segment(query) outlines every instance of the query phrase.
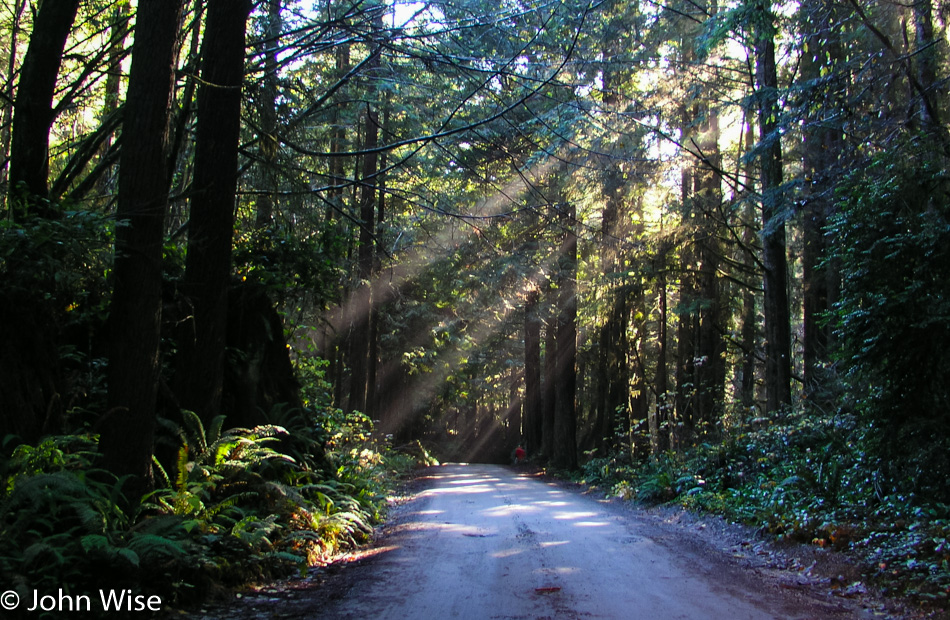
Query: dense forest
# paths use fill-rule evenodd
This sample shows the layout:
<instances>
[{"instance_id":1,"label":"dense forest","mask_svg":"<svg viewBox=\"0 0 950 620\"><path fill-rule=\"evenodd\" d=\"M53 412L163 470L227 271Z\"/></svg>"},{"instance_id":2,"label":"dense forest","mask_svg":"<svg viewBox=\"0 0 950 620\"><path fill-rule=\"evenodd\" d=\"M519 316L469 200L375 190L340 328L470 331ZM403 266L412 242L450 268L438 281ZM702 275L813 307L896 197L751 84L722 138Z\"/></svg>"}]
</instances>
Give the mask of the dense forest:
<instances>
[{"instance_id":1,"label":"dense forest","mask_svg":"<svg viewBox=\"0 0 950 620\"><path fill-rule=\"evenodd\" d=\"M680 502L751 523L779 537L852 551L882 587L942 606L950 593L950 44L950 3L940 0L439 0L389 3L377 0L1 0L0 5L0 420L0 578L23 595L36 588L148 587L171 605L203 596L209 584L230 585L297 570L363 538L381 514L389 477L420 460L508 462L519 443L533 462L631 499Z\"/></svg>"}]
</instances>

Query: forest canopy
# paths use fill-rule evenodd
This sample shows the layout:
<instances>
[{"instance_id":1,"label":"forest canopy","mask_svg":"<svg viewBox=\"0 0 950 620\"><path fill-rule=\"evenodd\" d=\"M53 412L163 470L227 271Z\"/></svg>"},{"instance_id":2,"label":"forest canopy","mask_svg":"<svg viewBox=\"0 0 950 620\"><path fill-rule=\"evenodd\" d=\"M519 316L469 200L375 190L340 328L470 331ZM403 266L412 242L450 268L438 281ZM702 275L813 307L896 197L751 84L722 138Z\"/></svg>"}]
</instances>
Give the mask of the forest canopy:
<instances>
[{"instance_id":1,"label":"forest canopy","mask_svg":"<svg viewBox=\"0 0 950 620\"><path fill-rule=\"evenodd\" d=\"M2 536L23 536L17 551L0 558L0 574L34 575L42 539L85 531L81 553L155 559L181 556L193 527L293 558L305 530L355 540L376 513L367 481L395 448L451 460L507 462L518 444L536 462L642 498L686 500L807 541L831 540L844 521L867 529L847 539L877 554L870 523L895 522L911 510L945 542L950 468L950 284L948 41L949 4L941 0L664 0L393 1L227 0L3 0L0 4L0 431L5 489ZM24 517L59 492L88 508L108 496L117 508L90 531L81 514L30 531ZM950 579L941 542L927 548L935 569L910 567L921 592L946 598ZM132 534L141 518L163 528L175 515L181 528L154 548ZM277 495L306 508L319 525L277 522ZM267 538L279 527L298 532L284 548ZM247 506L237 489L249 485L259 494Z\"/></svg>"}]
</instances>

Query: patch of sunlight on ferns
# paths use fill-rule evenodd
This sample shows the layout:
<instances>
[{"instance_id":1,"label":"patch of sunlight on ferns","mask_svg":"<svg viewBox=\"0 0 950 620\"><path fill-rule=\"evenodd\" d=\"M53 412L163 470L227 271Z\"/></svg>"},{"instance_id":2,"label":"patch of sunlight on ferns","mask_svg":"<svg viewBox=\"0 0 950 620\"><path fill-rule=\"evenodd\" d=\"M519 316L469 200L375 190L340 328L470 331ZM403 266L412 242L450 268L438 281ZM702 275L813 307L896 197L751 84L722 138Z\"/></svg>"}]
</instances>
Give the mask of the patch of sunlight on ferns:
<instances>
[{"instance_id":1,"label":"patch of sunlight on ferns","mask_svg":"<svg viewBox=\"0 0 950 620\"><path fill-rule=\"evenodd\" d=\"M100 587L103 578L115 585L157 591L167 602L198 594L197 584L235 585L251 580L265 580L324 561L337 552L367 540L382 512L392 468L405 468L408 461L371 437L372 424L362 415L336 415L333 420L321 422L317 413L285 410L282 417L295 425L291 435L278 423L226 430L223 416L205 425L194 413L184 412L181 427L162 421L167 436L177 438L171 461L152 460L157 489L138 499L122 496L123 481L93 467L98 439L92 436L46 438L36 446L18 446L1 466L0 509L0 579L7 583L80 592ZM305 454L307 446L321 448L326 437L333 437L329 456L332 467Z\"/></svg>"}]
</instances>

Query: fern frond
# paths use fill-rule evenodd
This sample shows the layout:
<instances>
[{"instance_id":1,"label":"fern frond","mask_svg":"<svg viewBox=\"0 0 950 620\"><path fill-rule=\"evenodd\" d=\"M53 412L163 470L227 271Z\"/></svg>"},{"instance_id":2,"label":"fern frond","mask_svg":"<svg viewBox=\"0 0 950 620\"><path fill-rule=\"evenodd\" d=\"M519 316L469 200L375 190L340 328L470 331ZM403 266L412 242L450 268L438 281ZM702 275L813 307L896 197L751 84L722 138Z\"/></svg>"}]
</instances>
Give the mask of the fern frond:
<instances>
[{"instance_id":1,"label":"fern frond","mask_svg":"<svg viewBox=\"0 0 950 620\"><path fill-rule=\"evenodd\" d=\"M179 449L176 460L176 471L175 490L181 491L186 490L188 478L188 464L189 448L187 442Z\"/></svg>"},{"instance_id":2,"label":"fern frond","mask_svg":"<svg viewBox=\"0 0 950 620\"><path fill-rule=\"evenodd\" d=\"M146 533L132 536L128 542L128 548L143 559L148 560L160 557L171 558L184 556L186 553L186 549L180 542L160 535Z\"/></svg>"},{"instance_id":3,"label":"fern frond","mask_svg":"<svg viewBox=\"0 0 950 620\"><path fill-rule=\"evenodd\" d=\"M225 415L221 414L212 419L210 431L206 436L209 443L213 443L222 437L222 431L226 417Z\"/></svg>"},{"instance_id":4,"label":"fern frond","mask_svg":"<svg viewBox=\"0 0 950 620\"><path fill-rule=\"evenodd\" d=\"M167 472L154 454L152 457L152 462L153 466L160 476L159 476L164 487L170 489L172 488L171 480Z\"/></svg>"},{"instance_id":5,"label":"fern frond","mask_svg":"<svg viewBox=\"0 0 950 620\"><path fill-rule=\"evenodd\" d=\"M88 532L100 533L106 531L107 524L103 514L87 503L78 501L74 501L69 504L72 509L78 518L84 530Z\"/></svg>"},{"instance_id":6,"label":"fern frond","mask_svg":"<svg viewBox=\"0 0 950 620\"><path fill-rule=\"evenodd\" d=\"M191 443L195 445L199 454L204 453L208 447L207 435L200 417L192 411L182 409L183 421L187 435L182 438L187 443Z\"/></svg>"}]
</instances>

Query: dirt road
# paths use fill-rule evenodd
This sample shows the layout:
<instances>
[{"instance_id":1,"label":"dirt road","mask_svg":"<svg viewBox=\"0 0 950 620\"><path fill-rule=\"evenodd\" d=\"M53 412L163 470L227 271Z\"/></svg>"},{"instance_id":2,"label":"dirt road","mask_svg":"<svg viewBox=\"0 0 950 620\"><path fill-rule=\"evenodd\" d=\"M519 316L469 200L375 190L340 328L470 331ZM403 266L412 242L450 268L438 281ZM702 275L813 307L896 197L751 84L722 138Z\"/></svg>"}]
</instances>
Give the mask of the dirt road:
<instances>
[{"instance_id":1,"label":"dirt road","mask_svg":"<svg viewBox=\"0 0 950 620\"><path fill-rule=\"evenodd\" d=\"M451 465L427 470L430 485L408 504L377 550L375 559L362 568L344 596L319 612L323 618L507 619L586 618L646 619L671 618L707 619L774 618L848 618L865 616L857 606L814 599L806 592L759 578L725 553L684 545L634 513L558 485L525 476L504 467L480 465Z\"/></svg>"},{"instance_id":2,"label":"dirt road","mask_svg":"<svg viewBox=\"0 0 950 620\"><path fill-rule=\"evenodd\" d=\"M338 619L429 620L466 619L572 620L577 619L652 619L902 618L907 616L886 611L884 602L852 597L848 591L864 587L845 587L860 575L847 575L848 567L830 563L833 576L844 570L844 577L820 577L805 568L820 561L828 564L830 555L817 548L798 558L773 549L720 521L696 519L673 509L648 511L615 501L608 502L561 483L547 481L503 467L483 465L450 465L426 469L416 482L417 492L399 507L372 547L351 555L349 559L311 572L308 576L244 593L232 604L186 616L192 620Z\"/></svg>"}]
</instances>

